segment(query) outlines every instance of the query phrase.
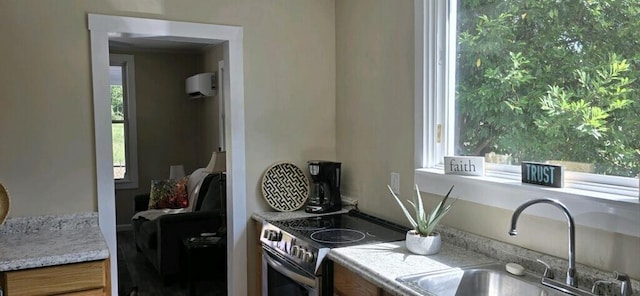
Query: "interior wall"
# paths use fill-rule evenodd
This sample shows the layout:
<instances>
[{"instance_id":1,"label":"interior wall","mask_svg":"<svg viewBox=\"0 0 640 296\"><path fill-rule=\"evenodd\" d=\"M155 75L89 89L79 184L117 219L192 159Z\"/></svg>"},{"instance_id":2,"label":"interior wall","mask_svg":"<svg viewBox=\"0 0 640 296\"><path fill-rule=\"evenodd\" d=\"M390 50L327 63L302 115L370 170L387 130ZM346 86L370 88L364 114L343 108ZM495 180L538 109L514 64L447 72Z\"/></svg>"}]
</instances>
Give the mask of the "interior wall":
<instances>
[{"instance_id":1,"label":"interior wall","mask_svg":"<svg viewBox=\"0 0 640 296\"><path fill-rule=\"evenodd\" d=\"M0 54L3 58L3 65L0 69L0 87L2 91L0 111L0 182L6 186L12 199L10 217L96 210L96 194L92 107L91 102L88 33L84 14L69 12L64 8L76 4L71 2L47 3L36 1L0 1L0 34L7 38L0 48Z\"/></svg>"},{"instance_id":2,"label":"interior wall","mask_svg":"<svg viewBox=\"0 0 640 296\"><path fill-rule=\"evenodd\" d=\"M89 33L87 27L87 13L95 13L243 26L244 31L245 91L248 177L251 209L267 208L266 204L257 193L258 180L267 166L276 161L287 159L301 165L310 158L335 158L335 48L334 1L297 0L269 1L240 0L236 1L193 0L187 4L173 1L156 1L142 5L128 1L72 2L43 2L35 0L0 3L0 33L12 40L0 48L6 64L1 71L0 85L4 90L1 128L3 148L0 165L3 180L15 198L11 215L20 216L96 210L91 99ZM72 182L75 189L69 193L68 184ZM42 198L42 192L47 192L48 197Z\"/></svg>"},{"instance_id":3,"label":"interior wall","mask_svg":"<svg viewBox=\"0 0 640 296\"><path fill-rule=\"evenodd\" d=\"M219 85L214 96L201 99L198 111L198 117L199 125L202 130L200 137L202 150L198 156L201 163L205 166L209 163L213 151L217 151L221 145L219 137L219 118L220 114L219 101L221 99ZM203 54L203 59L201 65L201 72L217 73L218 69L218 61L224 60L222 44L217 46L208 47Z\"/></svg>"},{"instance_id":4,"label":"interior wall","mask_svg":"<svg viewBox=\"0 0 640 296\"><path fill-rule=\"evenodd\" d=\"M388 191L386 186L390 180L390 172L400 173L401 193L411 189L413 170L413 85L413 17L412 13L413 1L357 0L356 1L336 1L336 80L337 151L338 159L343 161L343 180L341 193L358 199L360 207L386 213L386 216L392 216L401 212L389 212L390 207L385 198Z\"/></svg>"},{"instance_id":5,"label":"interior wall","mask_svg":"<svg viewBox=\"0 0 640 296\"><path fill-rule=\"evenodd\" d=\"M197 120L201 102L197 100L190 100L185 93L185 78L198 73L202 62L202 55L197 53L171 53L135 51L131 52L114 50L111 53L129 54L134 56L135 69L137 125L139 184L137 189L124 189L116 190L116 221L118 225L129 224L133 213L133 204L134 196L138 194L149 193L151 180L160 180L169 178L169 166L183 164L187 175L198 167L206 166L207 163L202 164L198 156L202 154L200 142L203 129Z\"/></svg>"},{"instance_id":6,"label":"interior wall","mask_svg":"<svg viewBox=\"0 0 640 296\"><path fill-rule=\"evenodd\" d=\"M138 2L125 0L85 1L55 1L24 0L20 1L0 1L0 34L6 40L0 48L3 64L0 68L0 87L3 91L0 108L0 182L7 186L12 198L10 217L97 211L94 138L89 31L87 27L87 13L127 16L239 26L243 26L243 40L246 164L246 171L247 213L269 209L261 195L259 184L264 170L276 161L289 160L303 168L308 159L335 159L335 82L335 4L333 0L287 0L267 1L245 0L204 0L176 1L162 0ZM249 279L255 279L255 253L249 252Z\"/></svg>"},{"instance_id":7,"label":"interior wall","mask_svg":"<svg viewBox=\"0 0 640 296\"><path fill-rule=\"evenodd\" d=\"M0 132L3 138L0 159L1 180L9 189L13 198L11 217L97 210L96 196L89 41L86 13L95 13L242 26L244 30L245 98L248 211L268 208L259 193L259 180L264 170L275 161L289 160L303 167L306 160L314 158L335 158L335 47L334 2L309 0L256 1L194 0L187 4L173 1L134 2L122 0L78 2L64 1L55 2L25 1L0 1L0 33L11 41L0 47L5 63L0 72L0 86L3 90Z\"/></svg>"},{"instance_id":8,"label":"interior wall","mask_svg":"<svg viewBox=\"0 0 640 296\"><path fill-rule=\"evenodd\" d=\"M414 46L413 1L351 0L336 2L336 76L337 156L343 163L344 177L343 182L344 194L357 199L361 210L406 225L406 219L386 188L392 171L400 173L400 194L408 199L413 197L414 139L414 107L413 80ZM519 235L511 238L507 234L512 211L462 201L458 201L442 223L462 230L563 258L567 258L566 222L532 217L525 214L519 222ZM577 262L610 271L617 270L630 274L633 278L640 278L640 238L578 226L576 233L577 244L576 248ZM437 199L431 196L430 201L431 209Z\"/></svg>"}]
</instances>

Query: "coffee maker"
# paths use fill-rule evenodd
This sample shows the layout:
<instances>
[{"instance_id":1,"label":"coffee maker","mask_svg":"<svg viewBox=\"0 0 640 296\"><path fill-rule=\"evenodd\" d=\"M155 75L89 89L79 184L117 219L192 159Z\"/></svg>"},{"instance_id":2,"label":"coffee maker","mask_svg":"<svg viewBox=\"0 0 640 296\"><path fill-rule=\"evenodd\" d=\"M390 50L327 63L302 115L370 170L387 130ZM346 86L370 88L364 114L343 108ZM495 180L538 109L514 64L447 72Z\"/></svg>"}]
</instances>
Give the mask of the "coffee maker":
<instances>
[{"instance_id":1,"label":"coffee maker","mask_svg":"<svg viewBox=\"0 0 640 296\"><path fill-rule=\"evenodd\" d=\"M327 213L337 211L341 209L340 181L341 169L341 163L326 161L313 160L308 162L309 169L312 181L311 194L306 206L305 211L311 213Z\"/></svg>"}]
</instances>

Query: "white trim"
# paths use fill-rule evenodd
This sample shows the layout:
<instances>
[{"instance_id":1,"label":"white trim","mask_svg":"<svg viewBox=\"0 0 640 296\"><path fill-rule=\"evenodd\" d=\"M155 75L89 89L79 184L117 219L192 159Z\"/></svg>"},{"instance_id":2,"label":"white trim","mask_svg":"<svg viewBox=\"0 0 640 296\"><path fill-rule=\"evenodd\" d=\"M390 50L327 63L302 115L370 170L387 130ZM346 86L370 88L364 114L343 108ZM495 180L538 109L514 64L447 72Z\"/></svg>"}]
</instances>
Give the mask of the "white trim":
<instances>
[{"instance_id":1,"label":"white trim","mask_svg":"<svg viewBox=\"0 0 640 296\"><path fill-rule=\"evenodd\" d=\"M224 84L225 83L224 76L225 69L224 66L224 60L220 60L218 63L217 84L218 104L218 110L219 114L218 119L219 140L218 144L221 151L225 151L226 142L225 139L225 121L226 115L224 93L226 90Z\"/></svg>"},{"instance_id":2,"label":"white trim","mask_svg":"<svg viewBox=\"0 0 640 296\"><path fill-rule=\"evenodd\" d=\"M225 69L224 73L225 89L224 93L226 121L225 128L227 167L227 213L231 213L227 218L227 277L233 280L228 282L227 295L247 295L247 231L248 219L246 201L246 186L245 139L243 55L243 31L241 27L233 27L237 29L228 33L229 42L224 45Z\"/></svg>"},{"instance_id":3,"label":"white trim","mask_svg":"<svg viewBox=\"0 0 640 296\"><path fill-rule=\"evenodd\" d=\"M224 46L226 89L226 119L227 151L227 213L228 238L227 271L228 277L227 290L230 295L247 295L247 245L246 228L248 223L246 209L246 178L244 112L243 49L243 31L242 27L191 23L139 18L88 14L88 23L91 39L91 48L96 156L96 168L99 220L100 226L110 251L111 267L112 291L118 291L115 209L111 136L111 120L109 96L108 64L109 58L108 37L110 33L149 34L175 40L185 40L208 44L218 44L222 41Z\"/></svg>"},{"instance_id":4,"label":"white trim","mask_svg":"<svg viewBox=\"0 0 640 296\"><path fill-rule=\"evenodd\" d=\"M135 61L133 55L117 54L110 54L109 57L111 66L117 65L124 66L125 72L124 79L126 79L125 86L126 95L125 128L125 136L127 140L125 143L126 163L126 173L124 179L114 180L116 189L134 189L138 188L138 174L137 141L137 124L136 99L135 76Z\"/></svg>"},{"instance_id":5,"label":"white trim","mask_svg":"<svg viewBox=\"0 0 640 296\"><path fill-rule=\"evenodd\" d=\"M438 160L442 159L446 156L450 155L454 155L455 150L455 146L454 142L456 130L454 122L456 117L455 96L456 61L457 53L456 41L457 11L457 1L443 1L442 5L442 10L438 12L447 16L438 19L440 24L444 27L444 36L441 36L442 47L441 52L445 53L445 57L443 57L444 63L442 67L442 74L444 78L444 95L437 97L443 107L441 111L443 115L442 119L445 123L443 130L444 147L442 148L443 154L438 156Z\"/></svg>"},{"instance_id":6,"label":"white trim","mask_svg":"<svg viewBox=\"0 0 640 296\"><path fill-rule=\"evenodd\" d=\"M433 52L430 68L432 68L433 75L429 81L433 81L433 83L425 88L434 90L429 98L432 102L433 108L430 114L434 121L433 131L436 137L439 131L441 139L439 143L436 139L430 140L435 143L431 148L434 152L434 158L427 160L432 166L439 162L436 160L442 159L444 155L447 155L447 138L449 127L447 115L447 96L449 95L447 87L447 73L446 69L448 60L446 42L447 38L446 33L446 26L447 0L435 0L431 2L431 9L426 11L432 15L444 16L440 17L428 18L428 28L431 44L427 45L427 49Z\"/></svg>"},{"instance_id":7,"label":"white trim","mask_svg":"<svg viewBox=\"0 0 640 296\"><path fill-rule=\"evenodd\" d=\"M415 48L414 57L414 77L415 81L414 86L414 118L415 142L414 141L415 156L414 161L415 167L426 167L426 159L430 159L425 153L425 147L431 146L425 140L434 138L430 136L426 137L423 136L428 129L426 128L425 115L427 110L424 98L426 94L425 85L424 81L426 76L425 58L425 15L425 1L421 0L414 0L414 23L415 27L414 34L414 44Z\"/></svg>"},{"instance_id":8,"label":"white trim","mask_svg":"<svg viewBox=\"0 0 640 296\"><path fill-rule=\"evenodd\" d=\"M115 222L115 185L113 181L113 162L111 121L110 104L108 99L109 89L109 59L108 38L106 38L106 31L90 31L91 44L92 76L95 138L96 168L97 193L99 224L110 252L111 278L112 291L118 291L117 258L117 252ZM88 21L90 26L92 21L91 14ZM100 72L96 69L105 69Z\"/></svg>"},{"instance_id":9,"label":"white trim","mask_svg":"<svg viewBox=\"0 0 640 296\"><path fill-rule=\"evenodd\" d=\"M448 15L447 0L438 0L428 1L414 0L415 10L415 88L415 131L416 139L415 144L416 154L415 159L416 167L431 167L437 164L436 159L442 159L443 155L448 155L453 149L445 141L437 142L436 138L439 126L442 139L453 136L453 127L446 125L447 115L455 114L455 106L444 99L449 95L453 95L453 89L447 89L447 79L453 79L454 74L447 70L447 43L453 42L447 38L447 34L443 33L449 30L455 30L455 26L451 27L446 17L425 17L429 15ZM425 81L432 82L428 86Z\"/></svg>"}]
</instances>

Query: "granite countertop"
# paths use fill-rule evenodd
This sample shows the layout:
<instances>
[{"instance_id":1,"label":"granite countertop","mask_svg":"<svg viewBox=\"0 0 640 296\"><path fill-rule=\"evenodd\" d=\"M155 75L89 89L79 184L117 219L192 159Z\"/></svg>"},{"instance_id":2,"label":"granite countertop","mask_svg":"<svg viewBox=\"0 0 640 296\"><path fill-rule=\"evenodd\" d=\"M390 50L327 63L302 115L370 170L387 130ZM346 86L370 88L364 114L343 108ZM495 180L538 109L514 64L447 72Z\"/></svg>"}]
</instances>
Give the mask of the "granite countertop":
<instances>
[{"instance_id":1,"label":"granite countertop","mask_svg":"<svg viewBox=\"0 0 640 296\"><path fill-rule=\"evenodd\" d=\"M448 243L443 243L441 250L438 254L427 256L411 254L406 248L404 240L399 242L384 243L331 249L328 255L329 259L351 270L368 281L394 295L423 295L396 281L398 277L433 271L444 270L448 268L483 264L497 261L496 260L459 247Z\"/></svg>"},{"instance_id":2,"label":"granite countertop","mask_svg":"<svg viewBox=\"0 0 640 296\"><path fill-rule=\"evenodd\" d=\"M365 245L331 249L327 258L343 266L393 295L423 295L398 282L395 278L421 273L441 270L453 267L460 267L495 262L512 262L520 264L529 272L539 275L543 274L543 266L534 260L541 259L550 264L561 282L564 282L564 274L567 264L565 259L554 257L469 233L445 226L440 226L436 229L441 233L443 241L440 252L435 255L426 256L412 254L406 249L404 241L388 243ZM612 272L603 271L591 267L577 264L578 286L581 290L590 291L595 281L600 280L611 280ZM619 284L615 283L611 285L602 285L599 295L618 295ZM634 295L640 296L640 281L631 279Z\"/></svg>"},{"instance_id":3,"label":"granite countertop","mask_svg":"<svg viewBox=\"0 0 640 296\"><path fill-rule=\"evenodd\" d=\"M98 225L98 217L97 213L74 214L53 216L23 217L10 218L0 228L0 272L17 270L106 259L109 255L108 248Z\"/></svg>"}]
</instances>

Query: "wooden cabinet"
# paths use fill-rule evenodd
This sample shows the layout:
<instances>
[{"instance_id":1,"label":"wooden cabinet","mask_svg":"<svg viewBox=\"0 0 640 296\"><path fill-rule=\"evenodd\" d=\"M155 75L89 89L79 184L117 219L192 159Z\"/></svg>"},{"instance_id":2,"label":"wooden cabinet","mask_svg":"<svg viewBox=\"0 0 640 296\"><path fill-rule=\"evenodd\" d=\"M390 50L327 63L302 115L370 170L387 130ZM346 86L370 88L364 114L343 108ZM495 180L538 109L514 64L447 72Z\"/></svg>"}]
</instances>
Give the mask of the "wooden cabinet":
<instances>
[{"instance_id":1,"label":"wooden cabinet","mask_svg":"<svg viewBox=\"0 0 640 296\"><path fill-rule=\"evenodd\" d=\"M5 296L25 296L48 295L87 296L111 296L110 270L109 259L102 260L46 267L12 271L0 273L0 280Z\"/></svg>"},{"instance_id":2,"label":"wooden cabinet","mask_svg":"<svg viewBox=\"0 0 640 296\"><path fill-rule=\"evenodd\" d=\"M383 290L344 267L338 264L334 264L334 296L382 296L387 295Z\"/></svg>"}]
</instances>

